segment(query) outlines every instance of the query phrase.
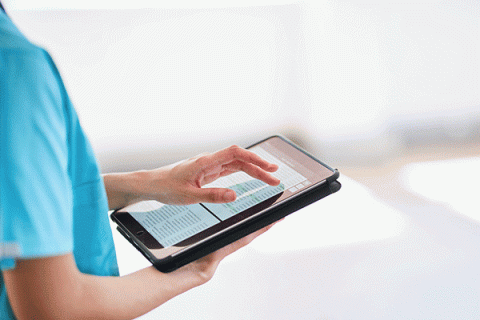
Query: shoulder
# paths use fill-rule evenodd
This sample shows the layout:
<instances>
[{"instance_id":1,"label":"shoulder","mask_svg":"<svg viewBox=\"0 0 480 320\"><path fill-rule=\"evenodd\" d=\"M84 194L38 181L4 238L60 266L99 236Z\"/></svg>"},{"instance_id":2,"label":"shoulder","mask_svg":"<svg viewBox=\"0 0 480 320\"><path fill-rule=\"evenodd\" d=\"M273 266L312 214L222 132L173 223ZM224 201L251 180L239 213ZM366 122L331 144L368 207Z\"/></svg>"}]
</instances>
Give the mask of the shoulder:
<instances>
[{"instance_id":1,"label":"shoulder","mask_svg":"<svg viewBox=\"0 0 480 320\"><path fill-rule=\"evenodd\" d=\"M53 64L45 50L35 47L30 49L20 48L0 49L0 126L6 129L1 135L2 147L10 146L19 150L24 146L26 154L32 143L39 145L44 141L56 146L56 151L63 150L66 141L69 124L68 112L62 83Z\"/></svg>"},{"instance_id":2,"label":"shoulder","mask_svg":"<svg viewBox=\"0 0 480 320\"><path fill-rule=\"evenodd\" d=\"M38 47L32 47L27 49L0 48L0 96L4 97L0 101L1 108L18 108L20 104L24 110L34 108L38 111L43 106L57 106L57 111L61 111L64 99L63 86L57 70L52 60L46 51Z\"/></svg>"},{"instance_id":3,"label":"shoulder","mask_svg":"<svg viewBox=\"0 0 480 320\"><path fill-rule=\"evenodd\" d=\"M5 14L0 14L0 84L4 87L10 83L42 82L54 80L56 82L57 74L54 64L47 52L42 48L32 43L22 34L11 20Z\"/></svg>"},{"instance_id":4,"label":"shoulder","mask_svg":"<svg viewBox=\"0 0 480 320\"><path fill-rule=\"evenodd\" d=\"M0 135L3 144L20 149L20 144L26 148L35 141L38 146L48 142L50 146L55 146L55 152L65 153L68 136L72 123L72 112L62 79L50 55L42 48L32 44L18 31L11 21L0 15L0 127L7 128ZM1 41L1 36L5 41ZM29 150L25 149L25 154Z\"/></svg>"},{"instance_id":5,"label":"shoulder","mask_svg":"<svg viewBox=\"0 0 480 320\"><path fill-rule=\"evenodd\" d=\"M36 52L40 48L29 41L16 26L7 16L0 12L0 50L4 51L12 50L16 52Z\"/></svg>"}]
</instances>

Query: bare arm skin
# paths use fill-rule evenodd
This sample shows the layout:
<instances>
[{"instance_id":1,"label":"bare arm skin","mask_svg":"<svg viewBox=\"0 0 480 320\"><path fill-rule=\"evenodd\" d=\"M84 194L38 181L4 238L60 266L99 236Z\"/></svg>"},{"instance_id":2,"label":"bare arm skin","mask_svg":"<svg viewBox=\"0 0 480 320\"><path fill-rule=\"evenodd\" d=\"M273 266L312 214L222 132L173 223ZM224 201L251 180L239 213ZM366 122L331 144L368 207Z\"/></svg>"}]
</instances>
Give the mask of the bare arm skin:
<instances>
[{"instance_id":1,"label":"bare arm skin","mask_svg":"<svg viewBox=\"0 0 480 320\"><path fill-rule=\"evenodd\" d=\"M255 238L270 228L270 225L175 271L167 274L159 272L152 266L123 277L102 277L83 274L77 269L72 253L62 255L35 259L17 260L16 268L2 272L10 303L17 318L21 320L26 319L131 319L146 313L174 297L211 279L218 265L223 258L249 243ZM274 172L278 167L267 162L251 152L235 146L210 154L203 154L180 163L154 170L137 172L105 175L104 180L110 208L115 209L143 200L155 200L171 204L189 204L201 202L227 202L234 201L236 196L232 190L220 188L201 188L219 177L238 171L242 171L271 185L277 185L281 182L268 172Z\"/></svg>"},{"instance_id":2,"label":"bare arm skin","mask_svg":"<svg viewBox=\"0 0 480 320\"><path fill-rule=\"evenodd\" d=\"M103 277L87 275L80 273L75 264L72 254L37 259L19 260L15 269L3 272L8 295L15 315L19 320L34 319L132 319L144 314L183 292L207 282L213 275L220 261L226 256L246 245L259 235L272 227L270 226L260 230L205 257L189 264L173 272L166 274L159 272L152 266L123 277Z\"/></svg>"}]
</instances>

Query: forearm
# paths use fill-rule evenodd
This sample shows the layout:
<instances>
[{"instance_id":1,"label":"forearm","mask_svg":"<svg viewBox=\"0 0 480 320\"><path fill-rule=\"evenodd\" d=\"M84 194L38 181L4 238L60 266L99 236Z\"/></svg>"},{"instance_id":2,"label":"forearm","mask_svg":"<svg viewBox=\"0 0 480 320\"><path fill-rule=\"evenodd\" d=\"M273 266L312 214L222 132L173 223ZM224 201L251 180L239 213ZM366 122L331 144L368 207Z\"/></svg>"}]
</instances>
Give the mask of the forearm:
<instances>
[{"instance_id":1,"label":"forearm","mask_svg":"<svg viewBox=\"0 0 480 320\"><path fill-rule=\"evenodd\" d=\"M36 318L41 319L132 319L146 313L162 304L175 296L203 283L209 279L190 267L181 268L172 273L164 274L151 267L144 269L123 277L107 277L88 275L78 272L72 254L67 255L38 259L18 261L16 268L5 272L4 277L10 302L16 316L19 320Z\"/></svg>"},{"instance_id":2,"label":"forearm","mask_svg":"<svg viewBox=\"0 0 480 320\"><path fill-rule=\"evenodd\" d=\"M82 274L77 268L72 254L34 259L18 260L15 269L2 271L10 303L17 319L131 319L146 313L174 297L206 282L212 277L218 265L223 258L244 246L271 227L270 225L183 267L167 274L162 273L151 267L136 272L130 275L122 277L105 277Z\"/></svg>"},{"instance_id":3,"label":"forearm","mask_svg":"<svg viewBox=\"0 0 480 320\"><path fill-rule=\"evenodd\" d=\"M135 171L137 172L103 174L103 178L108 200L109 208L111 210L115 210L142 200L149 200L148 194L144 191L148 188L149 175L148 171Z\"/></svg>"},{"instance_id":4,"label":"forearm","mask_svg":"<svg viewBox=\"0 0 480 320\"><path fill-rule=\"evenodd\" d=\"M202 283L201 278L196 276L192 273L187 275L182 279L176 273L164 274L159 272L154 267L150 267L123 277L100 277L85 275L82 276L82 285L80 290L84 307L78 314L78 319L132 319L144 314L159 306L174 297ZM77 303L77 297L74 297L74 303Z\"/></svg>"}]
</instances>

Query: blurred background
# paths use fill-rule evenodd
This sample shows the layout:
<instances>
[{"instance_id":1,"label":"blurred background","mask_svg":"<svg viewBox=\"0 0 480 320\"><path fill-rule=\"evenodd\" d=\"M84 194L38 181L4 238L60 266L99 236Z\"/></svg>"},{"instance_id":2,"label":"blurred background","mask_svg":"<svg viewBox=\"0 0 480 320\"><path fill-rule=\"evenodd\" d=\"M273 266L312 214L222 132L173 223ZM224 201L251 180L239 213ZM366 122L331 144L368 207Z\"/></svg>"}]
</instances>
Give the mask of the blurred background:
<instances>
[{"instance_id":1,"label":"blurred background","mask_svg":"<svg viewBox=\"0 0 480 320\"><path fill-rule=\"evenodd\" d=\"M405 319L478 318L478 282L475 277L479 261L460 260L478 256L480 229L480 205L477 199L480 167L480 2L427 0L412 1L376 0L282 1L267 0L200 1L15 0L3 1L11 17L31 40L48 49L58 65L82 123L92 143L103 172L156 168L200 153L236 144L246 146L277 132L288 137L343 173L345 200L328 199L334 215L318 215L318 209L310 210L313 232L307 233L304 222L283 224L269 246L258 241L257 249L275 250L286 232L301 240L289 244L295 255L302 251L301 245L318 248L301 263L305 272L292 276L291 283L303 283L298 287L288 283L283 287L276 282L292 268L278 264L277 274L267 262L264 266L271 272L271 286L265 285L263 297L254 297L258 307L251 312L268 311L272 319L294 319L288 312L304 313L302 319L356 319L363 312L365 319L392 318L401 310ZM225 293L221 318L244 285L245 298L252 292L243 281L252 275L248 273L238 276L238 287L227 285L259 258L254 255L240 270L227 263L216 282L196 296L182 295L177 301L209 306L208 294ZM297 306L267 300L285 290L302 290L310 285L312 290L299 291ZM420 302L426 307L413 315L405 311ZM335 311L319 315L319 303ZM442 290L432 274L448 282ZM291 258L291 266L297 267L298 255ZM250 282L264 283L262 274ZM371 242L389 238L375 247ZM131 249L125 261L135 254L135 249ZM350 310L332 306L351 305ZM210 315L212 308L205 307L205 314ZM459 308L448 310L451 302ZM173 303L172 314L179 312ZM473 311L467 317L458 314ZM314 300L312 291L321 297ZM312 237L302 242L303 235Z\"/></svg>"},{"instance_id":2,"label":"blurred background","mask_svg":"<svg viewBox=\"0 0 480 320\"><path fill-rule=\"evenodd\" d=\"M234 144L246 146L271 134L280 133L290 138L345 174L369 186L388 198L397 197L386 191L401 188L414 172L404 166L412 163L479 156L480 148L480 2L464 0L456 1L333 0L300 2L267 0L249 1L107 1L11 0L5 2L12 18L31 40L47 48L56 61L104 172L154 168L206 151L212 151ZM420 179L436 186L443 184L444 171ZM464 176L466 171L457 165L451 166L451 177Z\"/></svg>"},{"instance_id":3,"label":"blurred background","mask_svg":"<svg viewBox=\"0 0 480 320\"><path fill-rule=\"evenodd\" d=\"M105 172L157 167L205 151L212 151L234 143L245 146L270 134L281 133L294 140L337 168L388 164L408 153L447 147L478 150L480 139L480 3L476 1L386 1L360 0L295 2L289 1L99 1L9 0L6 5L15 21L31 40L47 48L56 60L71 96Z\"/></svg>"}]
</instances>

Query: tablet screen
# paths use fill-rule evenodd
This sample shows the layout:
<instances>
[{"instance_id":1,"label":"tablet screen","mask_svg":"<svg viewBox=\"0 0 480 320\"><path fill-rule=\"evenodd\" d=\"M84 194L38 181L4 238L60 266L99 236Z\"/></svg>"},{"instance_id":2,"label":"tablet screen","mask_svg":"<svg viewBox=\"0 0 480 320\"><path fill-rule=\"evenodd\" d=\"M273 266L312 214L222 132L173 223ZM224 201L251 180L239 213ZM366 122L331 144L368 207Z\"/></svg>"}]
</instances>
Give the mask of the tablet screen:
<instances>
[{"instance_id":1,"label":"tablet screen","mask_svg":"<svg viewBox=\"0 0 480 320\"><path fill-rule=\"evenodd\" d=\"M272 174L282 182L277 186L271 186L242 172L237 172L218 179L204 187L215 187L230 188L236 192L238 198L233 202L221 204L205 203L181 206L175 205L165 205L155 201L144 201L128 207L117 213L117 217L128 230L157 256L164 256L163 249L174 247L180 249L199 242L229 228L302 191L325 181L334 171L278 137L273 137L248 149L268 161L278 165L278 170ZM173 250L167 250L170 254Z\"/></svg>"}]
</instances>

